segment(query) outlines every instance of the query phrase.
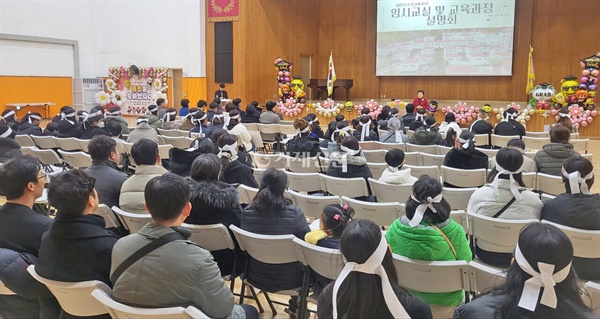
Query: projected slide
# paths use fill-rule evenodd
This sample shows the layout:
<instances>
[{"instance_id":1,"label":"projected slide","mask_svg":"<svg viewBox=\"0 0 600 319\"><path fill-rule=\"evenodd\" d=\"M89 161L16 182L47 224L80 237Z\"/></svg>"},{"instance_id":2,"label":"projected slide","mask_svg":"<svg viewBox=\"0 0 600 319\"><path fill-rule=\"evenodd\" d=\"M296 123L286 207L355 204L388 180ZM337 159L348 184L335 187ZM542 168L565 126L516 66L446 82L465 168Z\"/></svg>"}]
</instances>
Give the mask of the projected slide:
<instances>
[{"instance_id":1,"label":"projected slide","mask_svg":"<svg viewBox=\"0 0 600 319\"><path fill-rule=\"evenodd\" d=\"M432 0L426 1L412 0L378 0L376 70L376 76L510 76L512 72L515 0Z\"/></svg>"}]
</instances>

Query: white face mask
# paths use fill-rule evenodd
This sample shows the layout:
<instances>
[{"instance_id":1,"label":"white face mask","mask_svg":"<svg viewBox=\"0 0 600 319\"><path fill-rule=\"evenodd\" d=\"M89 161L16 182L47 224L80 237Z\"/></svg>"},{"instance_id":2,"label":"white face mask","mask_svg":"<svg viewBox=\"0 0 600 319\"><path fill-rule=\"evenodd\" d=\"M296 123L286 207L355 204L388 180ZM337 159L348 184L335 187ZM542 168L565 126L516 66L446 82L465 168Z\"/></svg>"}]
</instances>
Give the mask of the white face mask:
<instances>
[{"instance_id":1,"label":"white face mask","mask_svg":"<svg viewBox=\"0 0 600 319\"><path fill-rule=\"evenodd\" d=\"M103 128L105 127L105 125L104 121L101 121L98 125L98 127Z\"/></svg>"}]
</instances>

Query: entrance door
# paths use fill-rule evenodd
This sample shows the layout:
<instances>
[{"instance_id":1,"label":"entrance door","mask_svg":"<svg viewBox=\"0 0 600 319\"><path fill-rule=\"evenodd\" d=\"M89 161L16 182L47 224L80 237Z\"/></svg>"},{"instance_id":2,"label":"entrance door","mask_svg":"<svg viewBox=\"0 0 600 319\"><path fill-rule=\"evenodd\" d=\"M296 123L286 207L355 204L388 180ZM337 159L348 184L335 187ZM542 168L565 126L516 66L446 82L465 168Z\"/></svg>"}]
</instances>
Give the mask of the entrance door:
<instances>
[{"instance_id":1,"label":"entrance door","mask_svg":"<svg viewBox=\"0 0 600 319\"><path fill-rule=\"evenodd\" d=\"M305 86L304 91L306 92L307 100L312 100L311 91L307 86L311 78L312 60L312 55L304 54L300 54L300 63L299 74L302 78L303 82Z\"/></svg>"}]
</instances>

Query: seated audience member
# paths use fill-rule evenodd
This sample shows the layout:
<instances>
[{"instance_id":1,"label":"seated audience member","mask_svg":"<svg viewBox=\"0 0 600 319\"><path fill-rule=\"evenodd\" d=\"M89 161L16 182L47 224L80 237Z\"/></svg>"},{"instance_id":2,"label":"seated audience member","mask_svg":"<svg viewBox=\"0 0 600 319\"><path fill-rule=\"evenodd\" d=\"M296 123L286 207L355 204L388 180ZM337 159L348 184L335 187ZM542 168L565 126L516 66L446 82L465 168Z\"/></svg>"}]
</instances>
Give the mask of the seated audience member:
<instances>
[{"instance_id":1,"label":"seated audience member","mask_svg":"<svg viewBox=\"0 0 600 319\"><path fill-rule=\"evenodd\" d=\"M119 200L119 207L123 210L132 213L143 214L147 214L144 204L144 189L149 180L157 176L161 176L168 171L162 167L157 143L151 140L145 139L141 139L135 143L131 148L131 155L136 165L135 174L127 179L121 186Z\"/></svg>"},{"instance_id":2,"label":"seated audience member","mask_svg":"<svg viewBox=\"0 0 600 319\"><path fill-rule=\"evenodd\" d=\"M149 124L149 119L146 117L139 117L136 121L137 127L128 135L127 142L130 143L135 143L140 140L144 139L148 139L153 141L158 142L158 134L155 128L151 127Z\"/></svg>"},{"instance_id":3,"label":"seated audience member","mask_svg":"<svg viewBox=\"0 0 600 319\"><path fill-rule=\"evenodd\" d=\"M517 138L513 138L507 142L507 147L512 148L518 150L522 154L523 158L523 163L520 169L522 172L529 173L529 172L533 173L537 172L537 167L534 160L525 154L525 143L521 139ZM493 156L490 160L489 168L492 169L496 166L496 160ZM488 183L492 181L488 179Z\"/></svg>"},{"instance_id":4,"label":"seated audience member","mask_svg":"<svg viewBox=\"0 0 600 319\"><path fill-rule=\"evenodd\" d=\"M108 115L105 120L106 126L107 126L111 123L118 123L121 128L122 135L123 134L129 134L130 132L128 125L129 127L129 125L127 121L122 115L121 108L117 106L114 106L110 108L110 113L106 114Z\"/></svg>"},{"instance_id":5,"label":"seated audience member","mask_svg":"<svg viewBox=\"0 0 600 319\"><path fill-rule=\"evenodd\" d=\"M342 115L337 115L334 120L329 123L326 131L323 138L326 140L330 140L331 138L331 136L336 129L337 127L337 123L343 122L347 122L345 121L345 117Z\"/></svg>"},{"instance_id":6,"label":"seated audience member","mask_svg":"<svg viewBox=\"0 0 600 319\"><path fill-rule=\"evenodd\" d=\"M165 114L162 119L163 125L163 129L168 130L176 130L180 128L181 127L181 123L180 121L176 121L177 114L177 110L174 108L167 108Z\"/></svg>"},{"instance_id":7,"label":"seated audience member","mask_svg":"<svg viewBox=\"0 0 600 319\"><path fill-rule=\"evenodd\" d=\"M518 110L512 107L503 112L503 120L497 124L494 130L494 134L498 135L507 136L513 136L519 135L517 136L521 137L525 135L525 129L522 124L515 120L518 115Z\"/></svg>"},{"instance_id":8,"label":"seated audience member","mask_svg":"<svg viewBox=\"0 0 600 319\"><path fill-rule=\"evenodd\" d=\"M222 128L219 128L214 130L211 134L211 136L210 140L211 140L213 144L212 149L212 153L216 155L218 155L220 151L219 148L218 142L219 138L223 135L228 134L226 130ZM237 160L243 163L252 168L253 166L251 160L248 159L245 154L244 151L238 148L238 158Z\"/></svg>"},{"instance_id":9,"label":"seated audience member","mask_svg":"<svg viewBox=\"0 0 600 319\"><path fill-rule=\"evenodd\" d=\"M330 139L324 139L320 144L320 148L326 148L326 155L328 158L330 154L335 151L339 151L341 142L345 137L351 136L350 132L352 128L346 121L340 121L336 123L336 128L332 133Z\"/></svg>"},{"instance_id":10,"label":"seated audience member","mask_svg":"<svg viewBox=\"0 0 600 319\"><path fill-rule=\"evenodd\" d=\"M189 99L182 99L180 102L180 104L181 108L180 108L178 113L180 117L186 117L189 113L190 109L189 108L189 103L190 103ZM200 103L201 100L197 102ZM206 103L205 100L204 103Z\"/></svg>"},{"instance_id":11,"label":"seated audience member","mask_svg":"<svg viewBox=\"0 0 600 319\"><path fill-rule=\"evenodd\" d=\"M450 128L454 130L454 132L460 134L462 131L460 127L456 122L456 117L454 113L450 112L445 114L445 121L442 122L439 127L439 133L442 134L447 132Z\"/></svg>"},{"instance_id":12,"label":"seated audience member","mask_svg":"<svg viewBox=\"0 0 600 319\"><path fill-rule=\"evenodd\" d=\"M588 230L600 230L600 195L591 193L590 190L595 180L594 176L592 163L588 159L581 157L573 157L566 160L563 166L562 172L563 180L565 187L565 193L559 194L556 198L546 201L543 206L541 212L541 218L558 224L579 229ZM574 257L573 266L581 279L588 280L600 280L600 259Z\"/></svg>"},{"instance_id":13,"label":"seated audience member","mask_svg":"<svg viewBox=\"0 0 600 319\"><path fill-rule=\"evenodd\" d=\"M455 145L456 144L457 132L453 131L455 130L451 128L450 127L446 133L446 137L440 140L441 141L437 144L440 146L453 148Z\"/></svg>"},{"instance_id":14,"label":"seated audience member","mask_svg":"<svg viewBox=\"0 0 600 319\"><path fill-rule=\"evenodd\" d=\"M54 220L40 214L32 209L36 199L42 196L44 185L47 179L39 160L29 156L16 156L0 166L0 194L6 197L6 202L0 208L0 276L6 285L15 284L13 288L18 295L0 295L0 318L57 318L60 313L60 307L45 287L35 287L36 281L31 278L25 269L27 265L36 263L41 243L42 235L49 230ZM23 294L15 288L22 288L27 295Z\"/></svg>"},{"instance_id":15,"label":"seated audience member","mask_svg":"<svg viewBox=\"0 0 600 319\"><path fill-rule=\"evenodd\" d=\"M116 141L106 136L97 136L92 139L88 146L89 153L92 159L92 165L84 171L96 179L95 186L97 192L99 196L99 203L107 205L109 207L118 206L121 187L124 182L128 178L126 174L121 171L117 165L120 160L120 155L116 149Z\"/></svg>"},{"instance_id":16,"label":"seated audience member","mask_svg":"<svg viewBox=\"0 0 600 319\"><path fill-rule=\"evenodd\" d=\"M101 216L93 214L99 205L97 193L94 188L95 179L83 171L75 169L67 171L53 177L48 189L48 203L58 210L53 224L43 237L39 254L39 261L35 268L39 275L48 279L69 282L76 282L94 280L99 280L112 287L109 277L112 248L120 237L105 229L105 221Z\"/></svg>"},{"instance_id":17,"label":"seated audience member","mask_svg":"<svg viewBox=\"0 0 600 319\"><path fill-rule=\"evenodd\" d=\"M54 122L49 122L46 126L43 131L42 136L55 136L57 133L58 123Z\"/></svg>"},{"instance_id":18,"label":"seated audience member","mask_svg":"<svg viewBox=\"0 0 600 319\"><path fill-rule=\"evenodd\" d=\"M84 110L80 110L76 112L77 121L82 127L84 120L85 122L85 117L89 115L89 112L88 112Z\"/></svg>"},{"instance_id":19,"label":"seated audience member","mask_svg":"<svg viewBox=\"0 0 600 319\"><path fill-rule=\"evenodd\" d=\"M108 131L104 127L104 112L102 107L95 107L91 109L89 114L85 116L82 125L82 131L80 137L82 139L92 139L93 137L98 135L103 136L109 136Z\"/></svg>"},{"instance_id":20,"label":"seated audience member","mask_svg":"<svg viewBox=\"0 0 600 319\"><path fill-rule=\"evenodd\" d=\"M392 254L382 233L381 228L371 221L367 220L355 220L348 225L341 235L339 247L347 263L338 278L327 286L320 295L318 300L317 317L324 319L347 318L432 318L431 310L427 304L418 298L410 295L405 288L400 287L397 283L397 276L402 275L397 273L393 263ZM365 295L365 291L373 292Z\"/></svg>"},{"instance_id":21,"label":"seated audience member","mask_svg":"<svg viewBox=\"0 0 600 319\"><path fill-rule=\"evenodd\" d=\"M306 120L302 119L296 119L293 125L297 132L299 133L290 140L289 140L286 146L286 155L293 157L304 158L317 156L322 155L319 145L319 141L317 137L311 135L311 125Z\"/></svg>"},{"instance_id":22,"label":"seated audience member","mask_svg":"<svg viewBox=\"0 0 600 319\"><path fill-rule=\"evenodd\" d=\"M248 165L238 159L239 150L237 140L235 136L231 134L223 134L218 140L219 153L217 155L221 161L221 171L219 179L224 182L231 184L237 183L246 185L250 187L257 188L258 184L253 174L253 169Z\"/></svg>"},{"instance_id":23,"label":"seated audience member","mask_svg":"<svg viewBox=\"0 0 600 319\"><path fill-rule=\"evenodd\" d=\"M273 101L270 101L266 103L266 112L261 113L260 118L260 123L265 124L278 124L282 121L278 114L276 114L274 110L277 105L277 103Z\"/></svg>"},{"instance_id":24,"label":"seated audience member","mask_svg":"<svg viewBox=\"0 0 600 319\"><path fill-rule=\"evenodd\" d=\"M404 134L402 124L400 120L396 118L390 118L387 122L387 131L382 133L381 133L379 141L385 143L408 143L409 140L407 136Z\"/></svg>"},{"instance_id":25,"label":"seated audience member","mask_svg":"<svg viewBox=\"0 0 600 319\"><path fill-rule=\"evenodd\" d=\"M405 106L406 114L402 116L401 120L405 129L406 130L414 121L415 123L416 115L414 111L415 109L414 105L409 103Z\"/></svg>"},{"instance_id":26,"label":"seated audience member","mask_svg":"<svg viewBox=\"0 0 600 319\"><path fill-rule=\"evenodd\" d=\"M442 184L434 178L424 175L414 183L412 195L408 199L406 203L406 215L394 221L386 233L387 239L393 253L413 259L431 261L446 261L463 260L468 262L472 260L472 254L463 227L450 218L451 206L442 196ZM450 318L455 307L462 303L464 295L462 290L444 293L431 293L411 291L412 294L426 302L430 305L435 318Z\"/></svg>"},{"instance_id":27,"label":"seated audience member","mask_svg":"<svg viewBox=\"0 0 600 319\"><path fill-rule=\"evenodd\" d=\"M574 129L573 123L572 122L570 118L570 111L569 107L563 107L558 110L558 114L559 118L556 124L560 124L564 126L571 132L576 133L578 129Z\"/></svg>"},{"instance_id":28,"label":"seated audience member","mask_svg":"<svg viewBox=\"0 0 600 319\"><path fill-rule=\"evenodd\" d=\"M109 133L109 136L114 139L117 143L120 143L124 141L121 139L122 133L122 127L117 123L113 121L114 122L111 122L106 125L106 129Z\"/></svg>"},{"instance_id":29,"label":"seated audience member","mask_svg":"<svg viewBox=\"0 0 600 319\"><path fill-rule=\"evenodd\" d=\"M169 171L180 176L185 177L190 176L190 171L193 162L199 155L204 154L213 153L213 145L211 140L205 137L199 137L191 143L190 148L186 149L172 148L170 151L170 156Z\"/></svg>"},{"instance_id":30,"label":"seated audience member","mask_svg":"<svg viewBox=\"0 0 600 319\"><path fill-rule=\"evenodd\" d=\"M476 149L473 140L474 134L468 131L460 133L459 137L455 140L454 148L449 151L445 156L443 165L454 168L461 169L479 169L483 168L487 169L489 161L488 156L484 153Z\"/></svg>"},{"instance_id":31,"label":"seated audience member","mask_svg":"<svg viewBox=\"0 0 600 319\"><path fill-rule=\"evenodd\" d=\"M491 106L488 104L486 104L482 107L481 107L476 120L472 123L470 127L470 131L475 134L492 134L493 128L489 120L489 115L492 110ZM484 145L479 145L482 146Z\"/></svg>"},{"instance_id":32,"label":"seated audience member","mask_svg":"<svg viewBox=\"0 0 600 319\"><path fill-rule=\"evenodd\" d=\"M331 162L327 171L327 175L335 177L349 178L358 177L362 177L366 180L372 177L372 174L367 164L367 160L364 155L356 138L351 136L343 139L339 151L332 152L330 155Z\"/></svg>"},{"instance_id":33,"label":"seated audience member","mask_svg":"<svg viewBox=\"0 0 600 319\"><path fill-rule=\"evenodd\" d=\"M9 126L14 132L17 132L20 125L17 115L14 110L6 109L2 111L0 118L0 124L4 124Z\"/></svg>"},{"instance_id":34,"label":"seated audience member","mask_svg":"<svg viewBox=\"0 0 600 319\"><path fill-rule=\"evenodd\" d=\"M51 122L59 123L63 118L64 116L64 110L68 108L70 108L70 106L63 106L62 108L61 106L59 113L54 116L51 120Z\"/></svg>"},{"instance_id":35,"label":"seated audience member","mask_svg":"<svg viewBox=\"0 0 600 319\"><path fill-rule=\"evenodd\" d=\"M270 167L264 173L260 183L259 191L249 206L245 208L241 221L241 228L250 232L266 235L282 235L291 234L302 240L310 230L303 212L297 207L292 204L291 200L285 197L284 193L288 186L287 175L282 171ZM263 263L249 257L247 279L253 286L268 292L273 292L300 287L302 283L303 267L301 263L297 262L276 265ZM292 313L296 312L298 306L296 297L291 297L289 309Z\"/></svg>"},{"instance_id":36,"label":"seated audience member","mask_svg":"<svg viewBox=\"0 0 600 319\"><path fill-rule=\"evenodd\" d=\"M211 318L258 318L256 311L252 306L235 304L233 295L221 277L221 273L210 252L188 240L191 232L179 227L190 213L191 207L190 200L191 192L188 184L184 178L173 174L168 173L150 180L147 184L144 191L147 210L152 217L152 221L144 226L136 233L120 239L113 248L111 273L111 280L114 286L112 296L116 301L137 306L156 307L171 307L189 305L196 307ZM154 241L166 237L166 243L134 261L129 267L124 268L120 266L136 252Z\"/></svg>"},{"instance_id":37,"label":"seated audience member","mask_svg":"<svg viewBox=\"0 0 600 319\"><path fill-rule=\"evenodd\" d=\"M208 104L205 100L198 100L197 104L197 108L200 110L202 110L206 113L205 109Z\"/></svg>"},{"instance_id":38,"label":"seated audience member","mask_svg":"<svg viewBox=\"0 0 600 319\"><path fill-rule=\"evenodd\" d=\"M40 126L41 120L42 118L40 114L36 112L28 112L28 114L23 117L18 128L17 135L25 135L42 136L43 132Z\"/></svg>"},{"instance_id":39,"label":"seated audience member","mask_svg":"<svg viewBox=\"0 0 600 319\"><path fill-rule=\"evenodd\" d=\"M358 120L358 124L354 127L355 129L353 135L356 139L362 142L367 141L379 141L379 136L374 130L375 126L372 122L372 119L368 116L361 116Z\"/></svg>"},{"instance_id":40,"label":"seated audience member","mask_svg":"<svg viewBox=\"0 0 600 319\"><path fill-rule=\"evenodd\" d=\"M163 109L157 105L150 105L146 114L146 118L148 119L148 123L151 128L155 129L159 128L162 129L163 125L160 114L160 110Z\"/></svg>"},{"instance_id":41,"label":"seated audience member","mask_svg":"<svg viewBox=\"0 0 600 319\"><path fill-rule=\"evenodd\" d=\"M323 131L320 126L320 124L317 115L313 113L310 113L303 119L309 123L311 131L311 135L320 139L320 138L324 138L325 133Z\"/></svg>"},{"instance_id":42,"label":"seated audience member","mask_svg":"<svg viewBox=\"0 0 600 319\"><path fill-rule=\"evenodd\" d=\"M464 305L460 305L453 316L457 319L502 318L598 318L584 303L584 299L589 298L583 290L578 282L578 277L572 266L574 249L569 239L562 231L551 225L539 223L531 223L521 231L515 251L515 257L506 274L506 280L486 294Z\"/></svg>"},{"instance_id":43,"label":"seated audience member","mask_svg":"<svg viewBox=\"0 0 600 319\"><path fill-rule=\"evenodd\" d=\"M537 194L527 189L522 179L522 174L520 168L524 159L518 150L511 148L503 148L498 151L496 158L497 163L494 169L490 173L490 179L493 175L493 182L478 189L473 193L469 201L467 211L473 213L496 218L508 219L515 220L540 219L542 206L543 205ZM489 264L500 267L505 267L509 265L512 257L511 253L495 253L486 251L476 247L476 254L480 259Z\"/></svg>"},{"instance_id":44,"label":"seated audience member","mask_svg":"<svg viewBox=\"0 0 600 319\"><path fill-rule=\"evenodd\" d=\"M225 127L230 134L236 136L238 144L241 147L246 151L244 152L249 152L254 150L254 146L251 141L251 136L246 127L239 122L240 113L236 110L232 110L234 111L229 112L229 118L225 122L224 129Z\"/></svg>"},{"instance_id":45,"label":"seated audience member","mask_svg":"<svg viewBox=\"0 0 600 319\"><path fill-rule=\"evenodd\" d=\"M222 113L217 113L219 114L214 114L212 118L212 122L207 126L207 132L204 136L212 139L213 132L217 130L222 129L226 132L224 128L224 114ZM217 142L213 140L215 143Z\"/></svg>"},{"instance_id":46,"label":"seated audience member","mask_svg":"<svg viewBox=\"0 0 600 319\"><path fill-rule=\"evenodd\" d=\"M379 124L382 121L386 121L389 119L391 110L392 108L388 105L386 105L382 107L380 114L377 115L376 120Z\"/></svg>"},{"instance_id":47,"label":"seated audience member","mask_svg":"<svg viewBox=\"0 0 600 319\"><path fill-rule=\"evenodd\" d=\"M246 111L244 115L241 115L241 123L259 123L259 120L261 112L257 110L255 106L253 104L249 104L246 108Z\"/></svg>"},{"instance_id":48,"label":"seated audience member","mask_svg":"<svg viewBox=\"0 0 600 319\"><path fill-rule=\"evenodd\" d=\"M217 114L221 114L222 112L220 108L219 103L213 102L209 104L208 111L206 112L208 117L207 120L207 121L212 122L213 118L213 116Z\"/></svg>"},{"instance_id":49,"label":"seated audience member","mask_svg":"<svg viewBox=\"0 0 600 319\"><path fill-rule=\"evenodd\" d=\"M196 113L192 119L194 126L190 131L190 133L201 133L204 137L208 137L210 130L206 125L207 114L206 114L201 110Z\"/></svg>"},{"instance_id":50,"label":"seated audience member","mask_svg":"<svg viewBox=\"0 0 600 319\"><path fill-rule=\"evenodd\" d=\"M564 161L572 157L579 156L581 155L573 149L573 145L569 143L570 131L564 126L559 124L555 124L551 126L549 134L550 136L550 143L543 146L543 148L536 153L534 160L539 173L543 173L561 177L562 173L561 171Z\"/></svg>"},{"instance_id":51,"label":"seated audience member","mask_svg":"<svg viewBox=\"0 0 600 319\"><path fill-rule=\"evenodd\" d=\"M240 113L240 116L244 116L246 112L245 111L241 109L241 104L242 100L240 98L236 98L232 100L233 105L234 104L236 111L237 109Z\"/></svg>"},{"instance_id":52,"label":"seated audience member","mask_svg":"<svg viewBox=\"0 0 600 319\"><path fill-rule=\"evenodd\" d=\"M197 108L193 107L189 109L189 113L187 114L183 120L179 129L182 130L186 131L190 131L194 126L194 124L192 122L193 116L200 110Z\"/></svg>"},{"instance_id":53,"label":"seated audience member","mask_svg":"<svg viewBox=\"0 0 600 319\"><path fill-rule=\"evenodd\" d=\"M412 144L421 145L438 145L442 139L441 134L440 135L436 126L436 121L434 116L430 116L425 118L424 125L416 129L411 142Z\"/></svg>"},{"instance_id":54,"label":"seated audience member","mask_svg":"<svg viewBox=\"0 0 600 319\"><path fill-rule=\"evenodd\" d=\"M22 155L21 146L15 139L16 132L15 132L7 125L0 125L0 164L4 163L13 158Z\"/></svg>"},{"instance_id":55,"label":"seated audience member","mask_svg":"<svg viewBox=\"0 0 600 319\"><path fill-rule=\"evenodd\" d=\"M408 129L412 131L415 131L419 128L425 126L426 113L425 109L419 108L416 113L415 116L414 120L410 125L409 123Z\"/></svg>"},{"instance_id":56,"label":"seated audience member","mask_svg":"<svg viewBox=\"0 0 600 319\"><path fill-rule=\"evenodd\" d=\"M405 155L403 151L395 148L388 151L385 156L385 160L388 166L383 172L379 180L379 181L391 184L411 184L417 181L416 177L411 176L411 168L401 169L405 162Z\"/></svg>"},{"instance_id":57,"label":"seated audience member","mask_svg":"<svg viewBox=\"0 0 600 319\"><path fill-rule=\"evenodd\" d=\"M221 165L217 156L213 154L201 154L193 162L190 176L187 180L190 186L192 193L190 201L192 205L192 209L189 216L185 220L186 224L202 225L221 224L228 228L231 224L240 227L242 209L239 202L239 194L235 187L223 182L218 181ZM234 262L234 254L229 249L211 252L219 266L222 275L230 275L233 268ZM238 257L244 256L242 252L238 250ZM242 271L244 269L238 266L238 270ZM243 265L243 263L238 261L238 265Z\"/></svg>"},{"instance_id":58,"label":"seated audience member","mask_svg":"<svg viewBox=\"0 0 600 319\"><path fill-rule=\"evenodd\" d=\"M76 122L75 116L76 114L74 109L70 107L65 107L61 113L62 120L58 122L57 131L56 136L60 138L80 138L81 134L81 130L80 126Z\"/></svg>"}]
</instances>

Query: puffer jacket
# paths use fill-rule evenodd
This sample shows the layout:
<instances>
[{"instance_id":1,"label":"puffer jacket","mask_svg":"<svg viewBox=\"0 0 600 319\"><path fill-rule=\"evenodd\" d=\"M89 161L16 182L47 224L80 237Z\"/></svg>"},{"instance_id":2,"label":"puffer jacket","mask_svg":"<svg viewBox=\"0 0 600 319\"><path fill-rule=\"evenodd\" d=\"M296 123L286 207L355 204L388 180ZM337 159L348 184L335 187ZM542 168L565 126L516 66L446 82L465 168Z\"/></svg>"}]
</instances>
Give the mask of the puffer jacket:
<instances>
[{"instance_id":1,"label":"puffer jacket","mask_svg":"<svg viewBox=\"0 0 600 319\"><path fill-rule=\"evenodd\" d=\"M484 153L475 149L469 151L464 149L460 149L452 148L446 155L444 159L443 165L446 166L459 169L479 169L483 168L487 169L489 161L488 156Z\"/></svg>"},{"instance_id":2,"label":"puffer jacket","mask_svg":"<svg viewBox=\"0 0 600 319\"><path fill-rule=\"evenodd\" d=\"M131 132L128 137L127 140L128 143L134 143L142 139L149 139L158 142L158 134L155 128L151 127L148 123L143 122L138 124L134 131Z\"/></svg>"},{"instance_id":3,"label":"puffer jacket","mask_svg":"<svg viewBox=\"0 0 600 319\"><path fill-rule=\"evenodd\" d=\"M188 224L201 225L221 224L228 228L231 224L240 227L242 210L239 201L239 195L237 189L230 185L219 181L211 182L202 181L198 182L188 177L188 182L192 191L192 196L190 200L192 207L190 214L184 222ZM219 266L222 275L230 275L234 264L234 255L229 249L217 251L210 251ZM238 258L238 266L244 266L241 258L243 254L236 243L236 251ZM241 273L242 267L238 267L238 274ZM232 238L235 238L232 233Z\"/></svg>"},{"instance_id":4,"label":"puffer jacket","mask_svg":"<svg viewBox=\"0 0 600 319\"><path fill-rule=\"evenodd\" d=\"M551 143L543 146L542 150L537 152L534 158L535 163L538 169L538 172L558 176L562 176L562 166L564 161L574 156L579 156L578 152L574 151L572 144L560 143Z\"/></svg>"},{"instance_id":5,"label":"puffer jacket","mask_svg":"<svg viewBox=\"0 0 600 319\"><path fill-rule=\"evenodd\" d=\"M409 220L405 215L401 218L394 221L386 233L387 240L393 252L399 255L418 260L435 261L443 261L464 260L468 262L472 260L472 254L463 229L461 225L450 219L436 225L448 238L456 250L457 258L455 258L449 244L445 239L436 229L426 222L422 220L421 224L414 227L408 226ZM463 291L457 291L445 293L425 293L410 290L411 294L420 298L429 304L445 306L455 306L461 304L463 297Z\"/></svg>"},{"instance_id":6,"label":"puffer jacket","mask_svg":"<svg viewBox=\"0 0 600 319\"><path fill-rule=\"evenodd\" d=\"M102 127L97 127L90 124L86 122L85 125L82 125L82 129L80 137L82 139L92 139L94 136L99 135L110 136L110 135L106 129Z\"/></svg>"},{"instance_id":7,"label":"puffer jacket","mask_svg":"<svg viewBox=\"0 0 600 319\"><path fill-rule=\"evenodd\" d=\"M151 165L137 165L135 175L130 177L122 184L119 199L119 207L123 210L131 213L144 214L148 214L144 206L145 202L144 191L146 184L153 178L167 173L167 170L161 166Z\"/></svg>"},{"instance_id":8,"label":"puffer jacket","mask_svg":"<svg viewBox=\"0 0 600 319\"><path fill-rule=\"evenodd\" d=\"M379 141L379 136L376 131L370 130L369 131L369 136L366 136L365 134L364 141ZM361 135L362 133L361 128L359 125L358 128L354 130L353 135L358 141L361 141Z\"/></svg>"},{"instance_id":9,"label":"puffer jacket","mask_svg":"<svg viewBox=\"0 0 600 319\"><path fill-rule=\"evenodd\" d=\"M21 149L20 151L21 146L16 140L9 138L0 138L0 163L4 163L13 158L22 155Z\"/></svg>"},{"instance_id":10,"label":"puffer jacket","mask_svg":"<svg viewBox=\"0 0 600 319\"><path fill-rule=\"evenodd\" d=\"M81 134L81 129L79 125L75 122L67 120L63 120L58 123L57 132L57 137L62 138L80 138Z\"/></svg>"},{"instance_id":11,"label":"puffer jacket","mask_svg":"<svg viewBox=\"0 0 600 319\"><path fill-rule=\"evenodd\" d=\"M291 234L303 240L305 236L310 230L303 212L297 207L293 205L287 205L283 212L260 213L255 210L252 205L247 206L242 214L241 224L241 228L247 231L259 234L268 235L280 235ZM299 287L302 283L303 271L303 267L300 262L296 262L276 265L270 264L265 264L249 257L248 268L248 280L257 287L268 292L272 292Z\"/></svg>"},{"instance_id":12,"label":"puffer jacket","mask_svg":"<svg viewBox=\"0 0 600 319\"><path fill-rule=\"evenodd\" d=\"M404 169L400 170L394 172L389 169L391 168L386 168L379 179L380 182L391 184L412 184L418 180L418 178L411 176L411 169L409 168ZM399 199L402 201L405 199Z\"/></svg>"},{"instance_id":13,"label":"puffer jacket","mask_svg":"<svg viewBox=\"0 0 600 319\"><path fill-rule=\"evenodd\" d=\"M318 138L306 135L298 138L291 139L286 145L286 155L293 157L301 157L299 158L308 157L314 157L318 155L322 155L319 144Z\"/></svg>"},{"instance_id":14,"label":"puffer jacket","mask_svg":"<svg viewBox=\"0 0 600 319\"><path fill-rule=\"evenodd\" d=\"M424 127L417 128L411 141L412 144L419 145L438 145L442 137L438 132L437 128L431 128L428 130Z\"/></svg>"},{"instance_id":15,"label":"puffer jacket","mask_svg":"<svg viewBox=\"0 0 600 319\"><path fill-rule=\"evenodd\" d=\"M491 217L499 211L514 197L509 187L510 181L506 179L499 179L498 195L496 194L493 185L488 184L476 190L470 198L467 209L469 212ZM542 206L543 205L537 194L525 188L520 188L523 199L520 201L514 201L498 218L514 220L535 219L540 219Z\"/></svg>"},{"instance_id":16,"label":"puffer jacket","mask_svg":"<svg viewBox=\"0 0 600 319\"><path fill-rule=\"evenodd\" d=\"M232 160L229 164L225 169L223 173L220 178L223 182L231 184L243 184L250 187L257 188L259 186L253 174L253 169L243 162L239 160Z\"/></svg>"},{"instance_id":17,"label":"puffer jacket","mask_svg":"<svg viewBox=\"0 0 600 319\"><path fill-rule=\"evenodd\" d=\"M241 306L235 304L233 295L221 277L218 267L209 251L204 249L190 241L181 239L173 241L152 251L131 265L113 284L113 298L118 301L130 305L152 307L168 307L193 305L212 318L245 318L245 313ZM111 269L111 276L119 265L134 253L154 240L167 234L174 233L173 229L152 223L148 223L136 233L120 239L113 247ZM189 237L189 231L179 230L183 237Z\"/></svg>"},{"instance_id":18,"label":"puffer jacket","mask_svg":"<svg viewBox=\"0 0 600 319\"><path fill-rule=\"evenodd\" d=\"M129 128L128 127L128 122L121 116L110 116L105 119L106 126L107 125L112 122L114 122L120 125L122 130L121 133L124 134L129 134L130 132Z\"/></svg>"},{"instance_id":19,"label":"puffer jacket","mask_svg":"<svg viewBox=\"0 0 600 319\"><path fill-rule=\"evenodd\" d=\"M170 162L169 171L180 176L185 177L190 176L191 166L196 157L204 153L194 149L190 150L181 149L177 148L172 148L169 152Z\"/></svg>"},{"instance_id":20,"label":"puffer jacket","mask_svg":"<svg viewBox=\"0 0 600 319\"><path fill-rule=\"evenodd\" d=\"M149 126L155 129L159 128L161 129L163 128L163 124L161 118L160 118L156 115L155 115L148 113L147 113L146 117L148 118L148 122Z\"/></svg>"},{"instance_id":21,"label":"puffer jacket","mask_svg":"<svg viewBox=\"0 0 600 319\"><path fill-rule=\"evenodd\" d=\"M494 130L494 134L498 135L507 136L511 136L518 135L521 137L525 135L525 129L523 125L518 122L514 120L509 120L507 121L502 121L497 124Z\"/></svg>"},{"instance_id":22,"label":"puffer jacket","mask_svg":"<svg viewBox=\"0 0 600 319\"><path fill-rule=\"evenodd\" d=\"M347 172L342 172L342 159L345 153L341 152L337 152L333 151L330 155L331 162L329 166L327 171L327 175L335 177L348 178L358 177L362 177L367 179L373 176L367 164L367 160L362 154L355 156L347 155Z\"/></svg>"},{"instance_id":23,"label":"puffer jacket","mask_svg":"<svg viewBox=\"0 0 600 319\"><path fill-rule=\"evenodd\" d=\"M20 125L16 134L17 135L27 135L42 136L43 134L42 130L40 127L30 123L25 122L25 123L20 124Z\"/></svg>"}]
</instances>

